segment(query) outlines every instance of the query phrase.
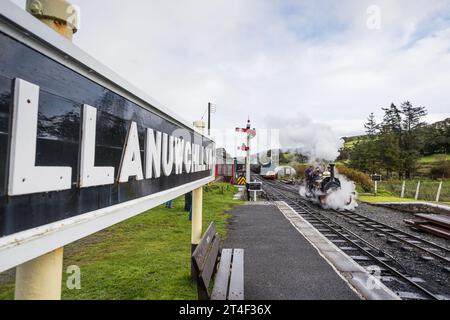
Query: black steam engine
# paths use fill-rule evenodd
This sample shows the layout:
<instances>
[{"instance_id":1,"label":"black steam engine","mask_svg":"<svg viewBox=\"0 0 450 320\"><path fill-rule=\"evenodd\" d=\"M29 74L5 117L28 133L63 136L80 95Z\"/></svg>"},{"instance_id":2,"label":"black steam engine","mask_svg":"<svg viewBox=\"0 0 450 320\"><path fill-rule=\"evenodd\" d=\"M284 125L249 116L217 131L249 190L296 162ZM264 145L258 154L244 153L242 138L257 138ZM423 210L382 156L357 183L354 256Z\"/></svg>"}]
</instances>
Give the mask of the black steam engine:
<instances>
[{"instance_id":1,"label":"black steam engine","mask_svg":"<svg viewBox=\"0 0 450 320\"><path fill-rule=\"evenodd\" d=\"M326 198L333 192L341 188L341 183L339 179L335 175L335 164L330 164L328 169L329 171L320 172L319 168L310 173L307 173L306 180L306 190L305 195L309 198L315 198L322 204L326 203Z\"/></svg>"},{"instance_id":2,"label":"black steam engine","mask_svg":"<svg viewBox=\"0 0 450 320\"><path fill-rule=\"evenodd\" d=\"M341 184L339 179L335 177L335 164L330 164L329 166L329 170L330 176L324 177L320 184L321 184L321 191L326 193L328 191L337 189L341 187Z\"/></svg>"}]
</instances>

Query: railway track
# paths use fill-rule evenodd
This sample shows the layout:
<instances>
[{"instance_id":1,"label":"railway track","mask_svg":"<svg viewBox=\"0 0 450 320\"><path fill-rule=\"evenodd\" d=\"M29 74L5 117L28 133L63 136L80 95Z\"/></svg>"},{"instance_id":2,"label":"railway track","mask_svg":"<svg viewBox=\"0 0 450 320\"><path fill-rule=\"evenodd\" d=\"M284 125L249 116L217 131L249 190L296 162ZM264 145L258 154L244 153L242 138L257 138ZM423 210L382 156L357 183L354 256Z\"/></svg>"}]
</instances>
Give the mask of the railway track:
<instances>
[{"instance_id":1,"label":"railway track","mask_svg":"<svg viewBox=\"0 0 450 320\"><path fill-rule=\"evenodd\" d=\"M403 299L426 299L439 300L447 298L425 287L420 278L411 274L391 255L370 243L365 239L349 229L326 216L317 209L313 208L311 204L300 198L295 187L291 187L277 182L258 179L264 182L263 187L269 199L273 201L284 201L297 213L310 223L326 237L350 256L359 264L372 272L378 272L379 279L399 295ZM367 232L377 232L389 236L390 241L404 242L409 247L433 257L447 264L449 263L448 256L449 250L438 245L376 221L356 213L336 211L341 217L355 225L362 228Z\"/></svg>"},{"instance_id":2,"label":"railway track","mask_svg":"<svg viewBox=\"0 0 450 320\"><path fill-rule=\"evenodd\" d=\"M392 243L399 242L403 243L406 247L404 247L407 251L410 248L418 250L426 254L427 255L422 257L426 260L429 255L446 263L450 263L450 250L444 247L393 227L377 221L352 211L346 210L342 211L336 210L331 210L336 214L351 223L362 228L367 232L375 232L379 235L383 235L387 237L387 241ZM298 190L294 187L293 187L275 182L270 182L276 187L292 193L298 195Z\"/></svg>"}]
</instances>

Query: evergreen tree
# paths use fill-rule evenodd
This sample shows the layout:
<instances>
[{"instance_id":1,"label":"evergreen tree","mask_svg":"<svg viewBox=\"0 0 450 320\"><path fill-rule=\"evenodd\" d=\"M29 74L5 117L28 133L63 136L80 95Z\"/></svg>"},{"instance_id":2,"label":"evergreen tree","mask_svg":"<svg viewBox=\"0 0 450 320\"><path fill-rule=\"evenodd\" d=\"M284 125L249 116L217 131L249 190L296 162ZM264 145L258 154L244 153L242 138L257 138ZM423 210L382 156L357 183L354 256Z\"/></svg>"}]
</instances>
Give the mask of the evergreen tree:
<instances>
[{"instance_id":1,"label":"evergreen tree","mask_svg":"<svg viewBox=\"0 0 450 320\"><path fill-rule=\"evenodd\" d=\"M365 170L369 173L374 174L379 170L380 156L379 147L376 136L378 132L378 125L376 122L374 113L371 113L368 118L366 124L364 125L368 137L363 146L362 147L366 156L365 166Z\"/></svg>"},{"instance_id":2,"label":"evergreen tree","mask_svg":"<svg viewBox=\"0 0 450 320\"><path fill-rule=\"evenodd\" d=\"M421 155L441 153L449 153L450 145L450 118L430 126L425 125L423 119L427 114L425 107L415 107L407 100L399 108L393 103L387 108L382 108L384 115L381 123L377 124L373 113L370 114L364 126L367 135L354 144L352 148L344 148L341 152L341 159L350 159L350 166L368 173L381 173L380 169L384 170L389 179L395 172L401 178L410 178L415 173L418 159Z\"/></svg>"},{"instance_id":3,"label":"evergreen tree","mask_svg":"<svg viewBox=\"0 0 450 320\"><path fill-rule=\"evenodd\" d=\"M424 107L414 107L408 100L401 105L401 111L403 116L402 123L403 135L402 133L401 146L402 151L401 153L403 165L402 166L403 171L406 178L410 178L412 174L415 170L417 161L420 155L419 150L421 149L422 141L420 138L420 131L419 129L423 127L425 123L421 119L428 114Z\"/></svg>"},{"instance_id":4,"label":"evergreen tree","mask_svg":"<svg viewBox=\"0 0 450 320\"><path fill-rule=\"evenodd\" d=\"M366 132L369 137L373 137L377 134L378 128L378 126L375 120L375 116L374 113L371 113L368 118L367 121L367 122L364 126L366 130Z\"/></svg>"},{"instance_id":5,"label":"evergreen tree","mask_svg":"<svg viewBox=\"0 0 450 320\"><path fill-rule=\"evenodd\" d=\"M390 107L388 108L382 108L382 109L385 113L383 120L382 126L385 132L386 131L392 132L400 137L402 129L402 125L401 112L399 108L392 103Z\"/></svg>"},{"instance_id":6,"label":"evergreen tree","mask_svg":"<svg viewBox=\"0 0 450 320\"><path fill-rule=\"evenodd\" d=\"M400 157L401 153L401 148L400 144L402 132L402 122L400 109L392 103L389 108L381 108L385 112L381 126L379 141L380 148L382 151L380 156L382 165L385 168L387 177L391 177L393 172L398 172L402 165Z\"/></svg>"}]
</instances>

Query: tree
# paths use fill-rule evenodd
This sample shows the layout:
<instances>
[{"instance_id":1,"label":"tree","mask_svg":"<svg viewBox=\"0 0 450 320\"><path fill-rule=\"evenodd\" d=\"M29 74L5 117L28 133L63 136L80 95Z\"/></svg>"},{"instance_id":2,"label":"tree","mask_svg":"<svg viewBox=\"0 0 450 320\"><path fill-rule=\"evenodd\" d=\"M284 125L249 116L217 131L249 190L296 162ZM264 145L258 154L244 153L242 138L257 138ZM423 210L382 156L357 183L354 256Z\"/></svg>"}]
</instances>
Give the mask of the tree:
<instances>
[{"instance_id":1,"label":"tree","mask_svg":"<svg viewBox=\"0 0 450 320\"><path fill-rule=\"evenodd\" d=\"M426 123L422 122L422 118L428 114L425 107L415 107L408 101L401 104L401 112L403 116L402 124L403 128L406 132L412 132L416 129L425 125Z\"/></svg>"},{"instance_id":2,"label":"tree","mask_svg":"<svg viewBox=\"0 0 450 320\"><path fill-rule=\"evenodd\" d=\"M383 121L380 126L380 135L378 143L380 147L380 161L386 172L386 174L389 178L393 172L398 172L401 167L400 155L401 153L401 148L400 144L402 132L402 125L401 110L392 102L389 108L381 108L385 113L383 119Z\"/></svg>"},{"instance_id":3,"label":"tree","mask_svg":"<svg viewBox=\"0 0 450 320\"><path fill-rule=\"evenodd\" d=\"M423 141L420 137L420 129L426 124L422 121L423 117L427 115L427 110L423 107L415 107L408 101L401 104L401 112L403 116L402 125L403 132L401 139L401 144L402 168L406 178L410 178L412 173L415 171L418 158L419 159L421 146Z\"/></svg>"},{"instance_id":4,"label":"tree","mask_svg":"<svg viewBox=\"0 0 450 320\"><path fill-rule=\"evenodd\" d=\"M367 173L375 173L383 168L389 178L395 173L400 177L410 178L415 172L418 159L421 154L448 153L450 145L450 118L428 127L423 121L423 117L427 114L425 107L415 107L407 100L399 108L393 103L387 108L382 108L384 115L381 123L377 124L373 113L370 114L364 126L367 135L361 138L350 148L341 149L341 158L350 160L350 166Z\"/></svg>"},{"instance_id":5,"label":"tree","mask_svg":"<svg viewBox=\"0 0 450 320\"><path fill-rule=\"evenodd\" d=\"M378 126L375 120L375 116L373 112L368 116L367 122L364 126L366 130L366 132L369 137L373 137L377 134L378 128Z\"/></svg>"},{"instance_id":6,"label":"tree","mask_svg":"<svg viewBox=\"0 0 450 320\"><path fill-rule=\"evenodd\" d=\"M377 136L379 127L375 119L374 113L371 113L368 118L366 124L364 125L368 138L367 138L363 147L366 155L366 163L365 168L367 172L374 174L379 170L380 156L379 149L379 145L377 141L378 140Z\"/></svg>"},{"instance_id":7,"label":"tree","mask_svg":"<svg viewBox=\"0 0 450 320\"><path fill-rule=\"evenodd\" d=\"M401 112L399 108L392 103L390 107L388 108L382 108L382 109L385 113L382 125L381 125L385 132L388 131L398 135L399 137L401 134L402 129L402 125Z\"/></svg>"}]
</instances>

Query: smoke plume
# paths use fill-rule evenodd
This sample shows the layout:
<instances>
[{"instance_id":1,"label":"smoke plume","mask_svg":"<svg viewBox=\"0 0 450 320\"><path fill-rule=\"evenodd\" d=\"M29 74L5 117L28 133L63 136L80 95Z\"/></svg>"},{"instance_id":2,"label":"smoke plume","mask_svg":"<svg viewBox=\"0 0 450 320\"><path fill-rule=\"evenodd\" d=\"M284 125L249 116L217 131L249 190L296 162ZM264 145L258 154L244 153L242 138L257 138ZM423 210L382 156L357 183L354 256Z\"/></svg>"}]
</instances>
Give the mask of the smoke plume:
<instances>
[{"instance_id":1,"label":"smoke plume","mask_svg":"<svg viewBox=\"0 0 450 320\"><path fill-rule=\"evenodd\" d=\"M340 180L341 188L333 192L328 195L325 202L324 207L328 209L332 209L341 211L348 210L354 210L358 205L356 199L356 187L354 182L349 180L345 176L338 174L335 176Z\"/></svg>"},{"instance_id":2,"label":"smoke plume","mask_svg":"<svg viewBox=\"0 0 450 320\"><path fill-rule=\"evenodd\" d=\"M310 200L316 203L321 205L324 209L332 209L341 211L348 210L355 210L358 205L356 199L357 195L355 183L349 180L343 175L336 172L336 176L340 181L341 185L340 189L334 191L327 195L324 203L320 203L319 198L318 198L321 194L320 192L310 197ZM305 198L307 197L307 192L306 185L301 185L299 189L299 195Z\"/></svg>"},{"instance_id":3,"label":"smoke plume","mask_svg":"<svg viewBox=\"0 0 450 320\"><path fill-rule=\"evenodd\" d=\"M343 141L335 134L330 126L315 122L308 117L300 114L292 117L271 117L269 121L272 127L280 129L280 144L283 149L295 149L300 153L308 157L310 161L320 160L333 161L339 156L339 149L343 146Z\"/></svg>"}]
</instances>

